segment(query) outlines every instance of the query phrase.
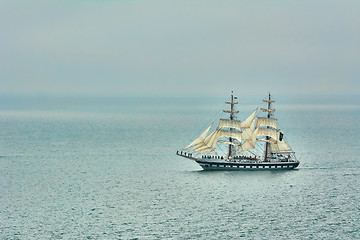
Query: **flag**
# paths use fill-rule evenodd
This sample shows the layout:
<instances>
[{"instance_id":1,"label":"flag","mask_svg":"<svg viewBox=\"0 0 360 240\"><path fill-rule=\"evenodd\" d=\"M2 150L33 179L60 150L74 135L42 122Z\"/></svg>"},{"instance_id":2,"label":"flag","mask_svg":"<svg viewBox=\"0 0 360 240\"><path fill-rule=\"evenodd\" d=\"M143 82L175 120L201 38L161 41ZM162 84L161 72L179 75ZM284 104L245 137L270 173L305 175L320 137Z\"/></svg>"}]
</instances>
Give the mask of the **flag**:
<instances>
[{"instance_id":1,"label":"flag","mask_svg":"<svg viewBox=\"0 0 360 240\"><path fill-rule=\"evenodd\" d=\"M285 135L281 132L280 131L279 137L279 141L282 141L283 139L283 135Z\"/></svg>"}]
</instances>

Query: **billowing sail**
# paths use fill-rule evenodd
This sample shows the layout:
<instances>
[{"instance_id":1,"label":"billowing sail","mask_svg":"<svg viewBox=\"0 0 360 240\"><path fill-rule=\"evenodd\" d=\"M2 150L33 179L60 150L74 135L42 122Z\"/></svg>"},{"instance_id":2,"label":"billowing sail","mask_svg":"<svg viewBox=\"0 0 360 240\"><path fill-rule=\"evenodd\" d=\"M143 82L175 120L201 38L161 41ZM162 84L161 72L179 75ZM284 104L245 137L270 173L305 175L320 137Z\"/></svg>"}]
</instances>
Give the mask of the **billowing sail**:
<instances>
[{"instance_id":1,"label":"billowing sail","mask_svg":"<svg viewBox=\"0 0 360 240\"><path fill-rule=\"evenodd\" d=\"M241 130L241 122L238 120L222 119L220 119L219 128L234 128L240 130Z\"/></svg>"},{"instance_id":2,"label":"billowing sail","mask_svg":"<svg viewBox=\"0 0 360 240\"><path fill-rule=\"evenodd\" d=\"M257 117L257 122L256 127L263 126L268 126L276 129L277 127L277 119L273 118L259 117Z\"/></svg>"},{"instance_id":3,"label":"billowing sail","mask_svg":"<svg viewBox=\"0 0 360 240\"><path fill-rule=\"evenodd\" d=\"M223 112L228 113L239 113L239 111L237 110L223 110Z\"/></svg>"},{"instance_id":4,"label":"billowing sail","mask_svg":"<svg viewBox=\"0 0 360 240\"><path fill-rule=\"evenodd\" d=\"M248 137L247 135L245 142L238 148L236 152L239 153L241 152L250 150L255 148L257 133L258 128L255 131L250 128L244 131L243 134L248 130L248 132L249 134L251 129L251 133ZM252 125L255 125L255 120L257 119L254 119Z\"/></svg>"},{"instance_id":5,"label":"billowing sail","mask_svg":"<svg viewBox=\"0 0 360 240\"><path fill-rule=\"evenodd\" d=\"M252 138L255 128L255 125L256 119L254 118L251 123L249 128L244 128L243 132L242 133L242 139L246 140Z\"/></svg>"},{"instance_id":6,"label":"billowing sail","mask_svg":"<svg viewBox=\"0 0 360 240\"><path fill-rule=\"evenodd\" d=\"M275 109L269 109L261 108L261 111L266 112L275 112Z\"/></svg>"},{"instance_id":7,"label":"billowing sail","mask_svg":"<svg viewBox=\"0 0 360 240\"><path fill-rule=\"evenodd\" d=\"M241 144L242 143L236 142L233 141L233 142L222 140L218 140L218 142L219 142L232 145L236 146L240 146Z\"/></svg>"},{"instance_id":8,"label":"billowing sail","mask_svg":"<svg viewBox=\"0 0 360 240\"><path fill-rule=\"evenodd\" d=\"M220 130L219 130L218 134L218 138L225 137L234 138L238 140L240 143L242 139L242 133L237 131L231 131L222 129Z\"/></svg>"},{"instance_id":9,"label":"billowing sail","mask_svg":"<svg viewBox=\"0 0 360 240\"><path fill-rule=\"evenodd\" d=\"M270 152L279 152L288 151L292 151L291 147L289 145L285 140L284 138L283 141L278 141L275 143L270 143L269 146Z\"/></svg>"},{"instance_id":10,"label":"billowing sail","mask_svg":"<svg viewBox=\"0 0 360 240\"><path fill-rule=\"evenodd\" d=\"M257 128L256 131L256 136L266 136L272 138L269 140L276 141L277 141L278 137L278 131L274 129L268 128ZM258 139L258 140L262 141L259 139Z\"/></svg>"},{"instance_id":11,"label":"billowing sail","mask_svg":"<svg viewBox=\"0 0 360 240\"><path fill-rule=\"evenodd\" d=\"M269 148L270 152L277 152L292 151L291 147L290 146L283 137L283 133L279 131L278 136L278 138L276 142L275 143L271 143L269 144Z\"/></svg>"},{"instance_id":12,"label":"billowing sail","mask_svg":"<svg viewBox=\"0 0 360 240\"><path fill-rule=\"evenodd\" d=\"M216 143L219 142L219 138L227 137L231 138L230 137L235 139L241 142L242 138L242 133L238 131L233 131L221 129L220 130L219 128L214 131L201 142L195 145L193 151L202 153L207 152L213 151L216 147ZM220 142L225 142L221 140L220 140Z\"/></svg>"},{"instance_id":13,"label":"billowing sail","mask_svg":"<svg viewBox=\"0 0 360 240\"><path fill-rule=\"evenodd\" d=\"M252 122L255 117L256 111L257 113L258 108L257 108L241 123L241 127L244 128L249 128Z\"/></svg>"},{"instance_id":14,"label":"billowing sail","mask_svg":"<svg viewBox=\"0 0 360 240\"><path fill-rule=\"evenodd\" d=\"M191 143L184 149L186 149L191 148L189 147L195 146L195 145L200 143L203 142L206 136L211 128L213 124L213 122L202 134Z\"/></svg>"},{"instance_id":15,"label":"billowing sail","mask_svg":"<svg viewBox=\"0 0 360 240\"><path fill-rule=\"evenodd\" d=\"M196 152L200 152L201 153L205 151L203 150L207 150L204 152L209 152L215 149L216 144L217 140L217 134L219 130L217 129L214 131L201 142L195 145L194 149L192 149Z\"/></svg>"}]
</instances>

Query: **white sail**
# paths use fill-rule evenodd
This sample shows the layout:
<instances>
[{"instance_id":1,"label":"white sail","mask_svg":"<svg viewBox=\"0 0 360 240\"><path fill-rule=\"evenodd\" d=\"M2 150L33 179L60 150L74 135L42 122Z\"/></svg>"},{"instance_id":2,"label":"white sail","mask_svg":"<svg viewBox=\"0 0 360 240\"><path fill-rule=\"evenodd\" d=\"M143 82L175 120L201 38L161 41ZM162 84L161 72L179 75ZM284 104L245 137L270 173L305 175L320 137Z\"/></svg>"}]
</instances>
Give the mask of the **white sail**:
<instances>
[{"instance_id":1,"label":"white sail","mask_svg":"<svg viewBox=\"0 0 360 240\"><path fill-rule=\"evenodd\" d=\"M255 117L256 111L257 113L258 108L257 108L241 123L241 127L244 128L249 128L252 122Z\"/></svg>"},{"instance_id":2,"label":"white sail","mask_svg":"<svg viewBox=\"0 0 360 240\"><path fill-rule=\"evenodd\" d=\"M241 139L244 140L245 140L237 150L236 152L239 153L241 152L250 150L255 148L256 138L255 130L255 126L256 120L255 115L257 111L257 107L241 124L242 128L243 126L243 130L241 133Z\"/></svg>"},{"instance_id":3,"label":"white sail","mask_svg":"<svg viewBox=\"0 0 360 240\"><path fill-rule=\"evenodd\" d=\"M292 151L291 147L290 146L285 139L280 131L277 133L279 134L276 142L275 143L271 143L269 144L269 148L270 152L279 152L288 151ZM280 136L281 135L283 136Z\"/></svg>"},{"instance_id":4,"label":"white sail","mask_svg":"<svg viewBox=\"0 0 360 240\"><path fill-rule=\"evenodd\" d=\"M241 122L238 120L222 119L220 119L219 126L219 128L234 128L240 130L241 130Z\"/></svg>"},{"instance_id":5,"label":"white sail","mask_svg":"<svg viewBox=\"0 0 360 240\"><path fill-rule=\"evenodd\" d=\"M241 152L250 150L255 148L256 140L256 134L254 133L249 139L245 140L245 142L237 149L236 153L240 153Z\"/></svg>"},{"instance_id":6,"label":"white sail","mask_svg":"<svg viewBox=\"0 0 360 240\"><path fill-rule=\"evenodd\" d=\"M243 139L245 139L245 142L237 149L236 153L240 153L241 152L250 150L255 148L256 140L257 140L256 138L258 135L258 129L254 129L255 125L256 119L253 119L252 124L251 122L250 128L246 128L242 133Z\"/></svg>"},{"instance_id":7,"label":"white sail","mask_svg":"<svg viewBox=\"0 0 360 240\"><path fill-rule=\"evenodd\" d=\"M270 143L276 143L276 140L272 139L274 138L269 138L269 140L267 139L257 138L256 140L258 141Z\"/></svg>"},{"instance_id":8,"label":"white sail","mask_svg":"<svg viewBox=\"0 0 360 240\"><path fill-rule=\"evenodd\" d=\"M277 141L278 137L278 131L274 129L268 128L257 128L256 131L256 136L266 136L272 138L272 140Z\"/></svg>"},{"instance_id":9,"label":"white sail","mask_svg":"<svg viewBox=\"0 0 360 240\"><path fill-rule=\"evenodd\" d=\"M195 146L193 150L196 152L200 152L200 153L213 151L215 149L219 134L220 129L216 129L200 143L196 145Z\"/></svg>"},{"instance_id":10,"label":"white sail","mask_svg":"<svg viewBox=\"0 0 360 240\"><path fill-rule=\"evenodd\" d=\"M275 143L270 143L269 146L270 152L279 152L288 151L292 151L291 147L289 145L285 140L284 138L282 141L278 141Z\"/></svg>"},{"instance_id":11,"label":"white sail","mask_svg":"<svg viewBox=\"0 0 360 240\"><path fill-rule=\"evenodd\" d=\"M265 142L274 143L274 144L278 141L279 137L279 133L276 129L268 128L256 128L255 130L251 130L251 128L243 130L243 139L247 140L241 145L237 151L237 153L250 150L255 148L255 145L256 141L261 141ZM263 136L270 137L269 138L269 140L261 138L256 138ZM255 123L255 118L254 121L253 126ZM274 145L274 147L278 147L276 146Z\"/></svg>"},{"instance_id":12,"label":"white sail","mask_svg":"<svg viewBox=\"0 0 360 240\"><path fill-rule=\"evenodd\" d=\"M207 129L206 128L204 132L200 134L200 136L196 138L193 142L188 145L185 149L187 149L200 143L203 142L206 136L211 128L213 124L214 123L210 124L210 125Z\"/></svg>"},{"instance_id":13,"label":"white sail","mask_svg":"<svg viewBox=\"0 0 360 240\"><path fill-rule=\"evenodd\" d=\"M268 126L276 129L277 127L277 119L273 118L259 117L257 117L257 122L256 127L263 126Z\"/></svg>"},{"instance_id":14,"label":"white sail","mask_svg":"<svg viewBox=\"0 0 360 240\"><path fill-rule=\"evenodd\" d=\"M269 109L261 108L261 111L266 112L275 112L275 109Z\"/></svg>"},{"instance_id":15,"label":"white sail","mask_svg":"<svg viewBox=\"0 0 360 240\"><path fill-rule=\"evenodd\" d=\"M252 138L255 128L256 119L254 118L252 122L251 123L249 128L244 128L243 132L242 133L242 139L246 140Z\"/></svg>"},{"instance_id":16,"label":"white sail","mask_svg":"<svg viewBox=\"0 0 360 240\"><path fill-rule=\"evenodd\" d=\"M218 134L218 138L225 137L234 138L238 140L240 143L242 140L242 133L238 131L231 131L222 129L220 130L219 130Z\"/></svg>"},{"instance_id":17,"label":"white sail","mask_svg":"<svg viewBox=\"0 0 360 240\"><path fill-rule=\"evenodd\" d=\"M242 144L238 142L232 142L223 140L219 140L217 141L225 144L228 144L236 146L240 146Z\"/></svg>"},{"instance_id":18,"label":"white sail","mask_svg":"<svg viewBox=\"0 0 360 240\"><path fill-rule=\"evenodd\" d=\"M237 110L223 110L223 112L228 113L239 113L239 111Z\"/></svg>"},{"instance_id":19,"label":"white sail","mask_svg":"<svg viewBox=\"0 0 360 240\"><path fill-rule=\"evenodd\" d=\"M213 151L214 150L219 139L220 138L226 137L233 138L241 142L242 138L242 133L238 131L233 131L221 129L220 130L219 128L214 131L201 142L195 145L193 151L202 153L207 152Z\"/></svg>"},{"instance_id":20,"label":"white sail","mask_svg":"<svg viewBox=\"0 0 360 240\"><path fill-rule=\"evenodd\" d=\"M216 142L220 142L235 145L240 145L241 142L244 136L244 139L248 139L253 136L254 129L255 125L255 115L258 109L256 108L245 120L242 124L240 121L236 120L224 119L220 119L219 127L208 136L206 137L207 134L212 125L211 125L196 139L190 144L185 148L193 147L193 151L201 153L210 152L216 149ZM225 137L236 139L239 143L222 140L219 139ZM221 128L231 128L240 130L244 128L243 132L239 131L232 131L225 129Z\"/></svg>"}]
</instances>

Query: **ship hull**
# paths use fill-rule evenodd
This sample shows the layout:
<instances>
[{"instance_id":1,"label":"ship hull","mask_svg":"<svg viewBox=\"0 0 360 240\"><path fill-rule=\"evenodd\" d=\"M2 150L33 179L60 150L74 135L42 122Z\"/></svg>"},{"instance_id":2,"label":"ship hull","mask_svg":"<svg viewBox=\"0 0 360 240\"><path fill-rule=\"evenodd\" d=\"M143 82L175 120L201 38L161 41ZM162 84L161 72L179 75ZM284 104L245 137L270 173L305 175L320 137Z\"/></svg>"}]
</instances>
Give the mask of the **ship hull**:
<instances>
[{"instance_id":1,"label":"ship hull","mask_svg":"<svg viewBox=\"0 0 360 240\"><path fill-rule=\"evenodd\" d=\"M224 170L229 171L253 171L274 170L291 170L296 168L299 164L299 162L270 162L254 163L250 163L228 162L210 162L198 160L195 161L205 170L214 171Z\"/></svg>"}]
</instances>

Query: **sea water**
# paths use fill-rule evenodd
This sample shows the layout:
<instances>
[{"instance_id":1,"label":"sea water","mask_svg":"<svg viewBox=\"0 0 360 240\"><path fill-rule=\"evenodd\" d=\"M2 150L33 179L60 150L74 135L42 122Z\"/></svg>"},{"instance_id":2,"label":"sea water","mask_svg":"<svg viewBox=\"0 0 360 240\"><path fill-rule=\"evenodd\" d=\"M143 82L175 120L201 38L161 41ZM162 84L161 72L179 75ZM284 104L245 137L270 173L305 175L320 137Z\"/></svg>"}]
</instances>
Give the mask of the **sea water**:
<instances>
[{"instance_id":1,"label":"sea water","mask_svg":"<svg viewBox=\"0 0 360 240\"><path fill-rule=\"evenodd\" d=\"M280 126L301 162L298 170L284 171L225 171L211 172L203 171L195 162L176 156L176 151L180 150L194 139L217 117L223 106L221 98L219 106L213 99L139 98L78 99L68 98L34 99L2 98L0 113L0 239L240 239L360 239L360 216L359 212L360 188L360 153L359 149L360 109L358 105L345 103L339 105L285 102L275 103L276 115ZM242 106L239 98L240 118L245 118L261 102L250 98Z\"/></svg>"}]
</instances>

